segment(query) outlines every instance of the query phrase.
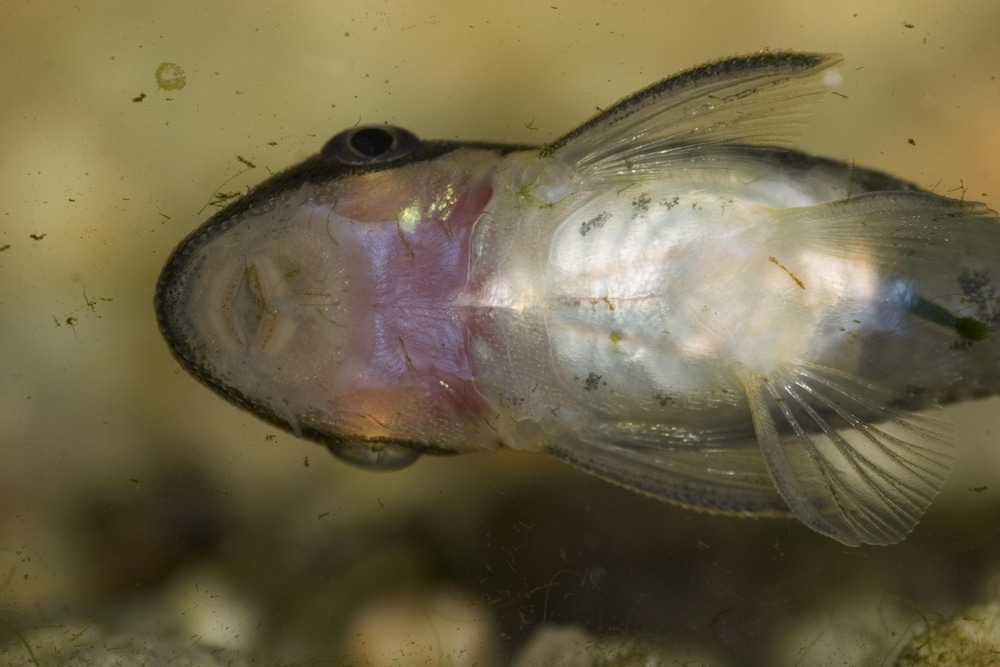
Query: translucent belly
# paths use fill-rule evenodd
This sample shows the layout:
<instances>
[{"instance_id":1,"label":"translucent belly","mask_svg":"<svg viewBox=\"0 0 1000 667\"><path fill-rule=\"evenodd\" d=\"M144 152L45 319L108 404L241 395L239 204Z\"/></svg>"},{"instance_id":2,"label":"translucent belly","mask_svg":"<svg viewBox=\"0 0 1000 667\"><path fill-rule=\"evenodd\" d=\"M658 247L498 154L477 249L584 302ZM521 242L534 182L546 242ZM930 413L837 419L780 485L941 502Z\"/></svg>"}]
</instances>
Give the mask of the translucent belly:
<instances>
[{"instance_id":1,"label":"translucent belly","mask_svg":"<svg viewBox=\"0 0 1000 667\"><path fill-rule=\"evenodd\" d=\"M704 445L708 433L749 427L750 419L743 383L748 376L765 378L795 365L810 364L878 382L879 386L897 394L900 404L911 402L915 387L925 385L937 391L968 372L972 357L940 357L956 339L953 331L931 325L913 306L929 293L946 308L966 308L957 286L960 271L922 276L900 265L897 272L874 260L879 248L830 250L837 224L804 224L798 211L823 202L811 184L800 187L793 181L744 183L736 173L709 183L681 179L637 184L618 191L570 193L545 206L522 199L517 210L487 208L473 242L468 321L473 370L480 393L495 406L508 446L535 449L573 433L635 427ZM506 220L517 220L519 236L510 235ZM899 364L902 353L915 365Z\"/></svg>"}]
</instances>

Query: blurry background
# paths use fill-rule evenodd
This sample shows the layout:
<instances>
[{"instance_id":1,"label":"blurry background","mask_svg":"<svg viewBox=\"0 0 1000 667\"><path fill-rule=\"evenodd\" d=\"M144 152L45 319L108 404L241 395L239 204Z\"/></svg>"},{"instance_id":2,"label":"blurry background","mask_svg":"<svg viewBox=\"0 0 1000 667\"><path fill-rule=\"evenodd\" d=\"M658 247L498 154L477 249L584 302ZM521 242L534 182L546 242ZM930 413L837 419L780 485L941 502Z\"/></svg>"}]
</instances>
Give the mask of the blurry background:
<instances>
[{"instance_id":1,"label":"blurry background","mask_svg":"<svg viewBox=\"0 0 1000 667\"><path fill-rule=\"evenodd\" d=\"M425 137L545 143L639 87L703 61L765 49L836 51L846 55L845 84L822 104L801 144L805 149L889 171L929 188L1000 206L1000 5L992 0L848 2L501 2L378 0L275 2L118 2L48 3L6 0L0 5L0 643L36 628L98 627L130 637L148 633L283 664L503 664L573 644L572 637L625 638L692 664L881 664L910 630L992 596L1000 558L1000 418L995 400L952 409L963 439L958 471L914 534L897 547L847 549L792 522L728 520L682 511L611 486L539 456L504 454L421 461L392 475L360 472L226 404L180 370L156 331L151 302L156 274L173 246L210 214L216 192L238 192L316 151L329 136L360 121L398 123Z\"/></svg>"}]
</instances>

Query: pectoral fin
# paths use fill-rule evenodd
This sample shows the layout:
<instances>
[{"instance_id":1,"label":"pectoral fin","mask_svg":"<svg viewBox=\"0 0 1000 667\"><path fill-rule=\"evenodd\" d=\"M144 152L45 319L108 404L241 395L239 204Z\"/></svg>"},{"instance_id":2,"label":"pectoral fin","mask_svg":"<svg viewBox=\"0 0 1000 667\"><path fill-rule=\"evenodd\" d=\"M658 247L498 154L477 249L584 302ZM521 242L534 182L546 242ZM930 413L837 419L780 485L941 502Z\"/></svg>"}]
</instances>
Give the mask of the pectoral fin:
<instances>
[{"instance_id":1,"label":"pectoral fin","mask_svg":"<svg viewBox=\"0 0 1000 667\"><path fill-rule=\"evenodd\" d=\"M847 545L895 543L908 535L942 486L951 467L954 447L954 429L939 413L914 413L893 407L889 398L879 390L844 373L830 369L805 365L767 378L757 375L743 378L757 436L768 471L782 497L798 518L814 529Z\"/></svg>"},{"instance_id":2,"label":"pectoral fin","mask_svg":"<svg viewBox=\"0 0 1000 667\"><path fill-rule=\"evenodd\" d=\"M570 165L586 178L600 180L627 175L669 173L678 162L689 158L688 149L697 148L698 155L703 157L705 146L729 144L764 146L790 145L794 142L814 103L841 79L837 69L842 60L837 54L762 53L717 62L692 69L655 84L618 103L544 149L542 155L550 155Z\"/></svg>"}]
</instances>

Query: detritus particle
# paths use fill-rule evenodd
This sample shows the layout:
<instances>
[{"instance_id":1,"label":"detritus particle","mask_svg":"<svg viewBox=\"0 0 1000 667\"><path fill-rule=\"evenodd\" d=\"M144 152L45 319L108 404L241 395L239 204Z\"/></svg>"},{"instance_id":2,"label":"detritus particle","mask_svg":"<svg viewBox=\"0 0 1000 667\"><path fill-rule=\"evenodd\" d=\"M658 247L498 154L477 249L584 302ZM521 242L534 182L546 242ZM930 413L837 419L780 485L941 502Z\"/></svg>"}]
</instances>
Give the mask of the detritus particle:
<instances>
[{"instance_id":1,"label":"detritus particle","mask_svg":"<svg viewBox=\"0 0 1000 667\"><path fill-rule=\"evenodd\" d=\"M186 77L182 68L174 63L163 61L157 68L155 72L155 78L159 89L167 91L174 91L183 89L186 85Z\"/></svg>"}]
</instances>

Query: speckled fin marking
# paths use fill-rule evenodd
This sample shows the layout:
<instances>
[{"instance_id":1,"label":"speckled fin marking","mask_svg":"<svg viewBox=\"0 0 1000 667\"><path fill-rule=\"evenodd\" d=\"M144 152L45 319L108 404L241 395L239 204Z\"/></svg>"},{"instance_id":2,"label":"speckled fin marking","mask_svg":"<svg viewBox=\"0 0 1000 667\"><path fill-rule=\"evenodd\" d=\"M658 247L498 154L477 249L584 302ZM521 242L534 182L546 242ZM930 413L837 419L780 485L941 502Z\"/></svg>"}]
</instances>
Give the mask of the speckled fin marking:
<instances>
[{"instance_id":1,"label":"speckled fin marking","mask_svg":"<svg viewBox=\"0 0 1000 667\"><path fill-rule=\"evenodd\" d=\"M597 180L660 174L672 171L686 156L685 148L703 149L708 145L732 144L782 146L793 145L813 105L841 79L837 66L843 61L839 55L784 53L767 53L708 64L664 80L637 93L597 116L544 149L542 154L556 157L588 178Z\"/></svg>"}]
</instances>

